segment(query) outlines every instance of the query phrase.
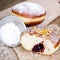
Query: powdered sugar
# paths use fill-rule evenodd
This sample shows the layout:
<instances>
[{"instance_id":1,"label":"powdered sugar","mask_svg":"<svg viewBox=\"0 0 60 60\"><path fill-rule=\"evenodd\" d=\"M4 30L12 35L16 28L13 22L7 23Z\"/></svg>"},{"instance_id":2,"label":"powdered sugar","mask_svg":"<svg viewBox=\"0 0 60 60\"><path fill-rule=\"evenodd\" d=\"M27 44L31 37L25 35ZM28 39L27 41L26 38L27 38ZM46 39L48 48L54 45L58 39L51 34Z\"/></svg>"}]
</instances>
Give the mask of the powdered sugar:
<instances>
[{"instance_id":1,"label":"powdered sugar","mask_svg":"<svg viewBox=\"0 0 60 60\"><path fill-rule=\"evenodd\" d=\"M19 26L17 26L13 23L7 23L7 24L2 26L0 29L0 33L1 41L8 46L16 46L16 45L20 44L20 36L21 32L18 27Z\"/></svg>"},{"instance_id":2,"label":"powdered sugar","mask_svg":"<svg viewBox=\"0 0 60 60\"><path fill-rule=\"evenodd\" d=\"M45 13L45 9L41 6L37 4L30 2L24 2L17 4L14 6L13 5L13 10L15 10L20 13L24 13L28 14L32 16L33 15L37 15L44 14Z\"/></svg>"}]
</instances>

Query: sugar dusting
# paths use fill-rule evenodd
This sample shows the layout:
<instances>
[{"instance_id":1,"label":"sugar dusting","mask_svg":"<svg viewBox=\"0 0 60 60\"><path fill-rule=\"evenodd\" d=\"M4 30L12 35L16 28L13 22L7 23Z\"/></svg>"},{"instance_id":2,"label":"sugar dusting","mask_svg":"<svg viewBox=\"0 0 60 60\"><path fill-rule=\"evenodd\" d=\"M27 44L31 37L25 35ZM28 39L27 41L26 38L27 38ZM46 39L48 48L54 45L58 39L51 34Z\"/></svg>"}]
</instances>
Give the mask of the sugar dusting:
<instances>
[{"instance_id":1,"label":"sugar dusting","mask_svg":"<svg viewBox=\"0 0 60 60\"><path fill-rule=\"evenodd\" d=\"M0 33L1 41L8 46L14 46L19 44L20 42L20 35L21 33L18 27L19 26L17 26L13 23L8 23L4 25L0 28Z\"/></svg>"},{"instance_id":2,"label":"sugar dusting","mask_svg":"<svg viewBox=\"0 0 60 60\"><path fill-rule=\"evenodd\" d=\"M31 16L35 15L39 16L37 15L44 14L45 13L45 9L40 5L30 2L22 2L24 3L15 4L17 5L13 6L13 10L14 10L20 13L25 13L31 15Z\"/></svg>"},{"instance_id":3,"label":"sugar dusting","mask_svg":"<svg viewBox=\"0 0 60 60\"><path fill-rule=\"evenodd\" d=\"M17 56L16 55L12 48L9 48L6 46L1 42L0 43L0 60L17 60Z\"/></svg>"}]
</instances>

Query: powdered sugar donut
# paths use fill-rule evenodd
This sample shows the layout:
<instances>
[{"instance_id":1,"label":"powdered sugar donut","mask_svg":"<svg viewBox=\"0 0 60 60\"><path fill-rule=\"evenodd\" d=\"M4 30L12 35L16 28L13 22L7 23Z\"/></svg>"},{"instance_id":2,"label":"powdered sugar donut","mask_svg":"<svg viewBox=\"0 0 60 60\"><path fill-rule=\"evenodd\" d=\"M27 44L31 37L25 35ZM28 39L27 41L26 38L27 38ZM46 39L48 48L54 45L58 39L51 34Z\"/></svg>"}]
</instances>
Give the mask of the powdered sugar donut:
<instances>
[{"instance_id":1,"label":"powdered sugar donut","mask_svg":"<svg viewBox=\"0 0 60 60\"><path fill-rule=\"evenodd\" d=\"M45 18L46 13L44 8L38 4L37 4L30 2L23 2L18 4L17 3L14 7L13 5L12 11L13 13L23 19L22 21L27 25L34 25L42 22Z\"/></svg>"}]
</instances>

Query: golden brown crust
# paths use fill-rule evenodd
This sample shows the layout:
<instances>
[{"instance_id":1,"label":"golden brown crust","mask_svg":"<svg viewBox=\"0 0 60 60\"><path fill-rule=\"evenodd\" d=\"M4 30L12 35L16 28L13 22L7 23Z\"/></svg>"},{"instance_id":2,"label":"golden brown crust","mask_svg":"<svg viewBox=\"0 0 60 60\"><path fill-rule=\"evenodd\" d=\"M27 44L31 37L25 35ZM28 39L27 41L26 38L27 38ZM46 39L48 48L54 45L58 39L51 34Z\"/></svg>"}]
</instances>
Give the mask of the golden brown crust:
<instances>
[{"instance_id":1,"label":"golden brown crust","mask_svg":"<svg viewBox=\"0 0 60 60\"><path fill-rule=\"evenodd\" d=\"M15 14L13 11L12 14L17 16L18 17L23 19L24 20L26 21L22 21L27 25L25 26L32 26L42 23L44 20L45 16L41 16L38 18L34 17L36 18L28 18L18 15L20 14ZM27 21L28 19L29 21L30 22ZM42 19L41 20L41 18L42 18Z\"/></svg>"},{"instance_id":2,"label":"golden brown crust","mask_svg":"<svg viewBox=\"0 0 60 60\"><path fill-rule=\"evenodd\" d=\"M58 47L60 43L60 38L56 44L55 44L54 48Z\"/></svg>"},{"instance_id":3,"label":"golden brown crust","mask_svg":"<svg viewBox=\"0 0 60 60\"><path fill-rule=\"evenodd\" d=\"M26 22L24 23L28 26L33 26L41 23L45 20L42 20L38 21L30 22Z\"/></svg>"},{"instance_id":4,"label":"golden brown crust","mask_svg":"<svg viewBox=\"0 0 60 60\"><path fill-rule=\"evenodd\" d=\"M27 18L33 18L31 19L38 18L39 18L46 15L46 12L43 14L38 15L40 16L34 15L32 16L26 13L21 13L17 12L14 10L12 10L13 13L20 16Z\"/></svg>"}]
</instances>

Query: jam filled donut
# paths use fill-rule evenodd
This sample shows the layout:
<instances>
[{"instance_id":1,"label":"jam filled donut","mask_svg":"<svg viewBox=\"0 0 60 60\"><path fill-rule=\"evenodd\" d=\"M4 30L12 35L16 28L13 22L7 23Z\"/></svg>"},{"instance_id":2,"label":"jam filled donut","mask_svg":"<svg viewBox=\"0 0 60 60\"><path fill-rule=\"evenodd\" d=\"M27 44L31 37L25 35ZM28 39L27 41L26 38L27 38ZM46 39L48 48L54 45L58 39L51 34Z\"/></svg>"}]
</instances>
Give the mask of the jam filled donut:
<instances>
[{"instance_id":1,"label":"jam filled donut","mask_svg":"<svg viewBox=\"0 0 60 60\"><path fill-rule=\"evenodd\" d=\"M44 8L38 4L30 2L24 2L17 4L14 6L13 5L12 12L12 13L20 18L22 18L21 21L23 21L26 25L30 26L31 25L35 25L41 23L45 18L46 13Z\"/></svg>"},{"instance_id":2,"label":"jam filled donut","mask_svg":"<svg viewBox=\"0 0 60 60\"><path fill-rule=\"evenodd\" d=\"M54 52L58 50L60 43L60 39L58 39L54 32L53 32L49 29L41 29L37 28L34 28L30 29L27 31L23 33L22 32L21 39L21 43L22 47L29 51L30 51L43 54L46 55L50 55L54 53Z\"/></svg>"}]
</instances>

